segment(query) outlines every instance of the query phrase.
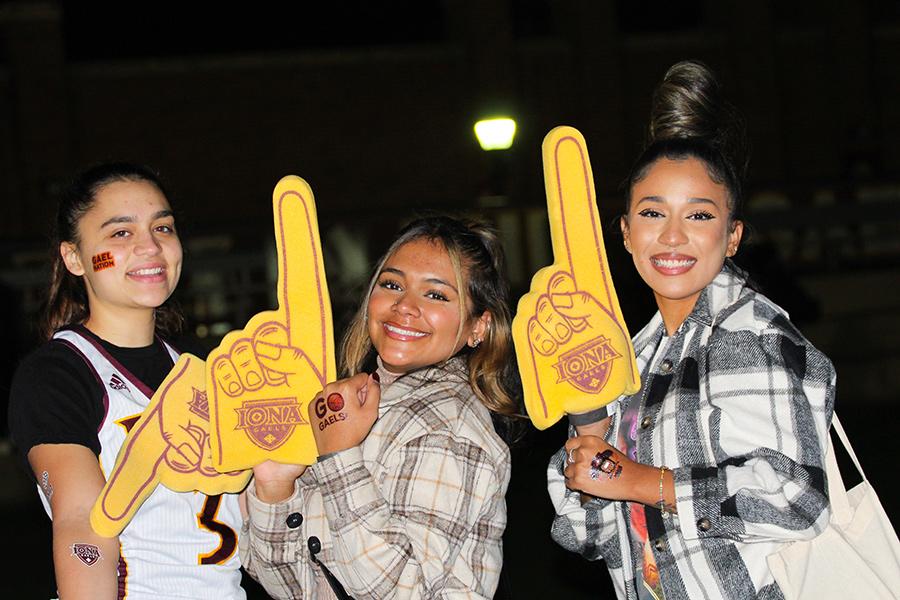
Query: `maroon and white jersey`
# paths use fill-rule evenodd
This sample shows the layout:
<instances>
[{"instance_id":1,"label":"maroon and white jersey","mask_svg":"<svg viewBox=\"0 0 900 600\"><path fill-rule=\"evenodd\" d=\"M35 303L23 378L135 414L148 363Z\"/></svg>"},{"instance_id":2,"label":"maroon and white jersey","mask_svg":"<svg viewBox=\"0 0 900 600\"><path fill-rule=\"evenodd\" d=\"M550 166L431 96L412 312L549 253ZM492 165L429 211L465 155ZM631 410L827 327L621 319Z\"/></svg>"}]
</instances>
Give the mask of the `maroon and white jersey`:
<instances>
[{"instance_id":1,"label":"maroon and white jersey","mask_svg":"<svg viewBox=\"0 0 900 600\"><path fill-rule=\"evenodd\" d=\"M207 496L199 492L177 493L159 484L146 500L120 535L119 598L131 600L209 599L222 600L243 600L247 597L240 585L241 576L237 545L242 520L236 495ZM62 330L53 336L84 357L104 391L104 417L98 431L101 448L99 459L104 475L108 477L127 433L148 404L153 391L131 374L121 363L96 341L71 330ZM179 354L166 343L166 348L174 362ZM48 502L39 488L42 502L52 519Z\"/></svg>"}]
</instances>

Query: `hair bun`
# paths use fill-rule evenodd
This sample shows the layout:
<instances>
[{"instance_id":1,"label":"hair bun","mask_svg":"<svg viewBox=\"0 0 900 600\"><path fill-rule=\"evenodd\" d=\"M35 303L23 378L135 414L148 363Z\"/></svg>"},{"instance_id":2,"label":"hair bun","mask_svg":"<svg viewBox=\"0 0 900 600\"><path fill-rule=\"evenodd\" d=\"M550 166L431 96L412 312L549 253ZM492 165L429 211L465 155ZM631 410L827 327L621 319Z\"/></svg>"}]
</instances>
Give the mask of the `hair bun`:
<instances>
[{"instance_id":1,"label":"hair bun","mask_svg":"<svg viewBox=\"0 0 900 600\"><path fill-rule=\"evenodd\" d=\"M668 69L663 79L654 91L652 98L648 145L660 141L679 139L704 141L720 151L742 171L746 169L748 151L744 122L737 110L723 98L720 85L713 72L702 62L690 60L676 63Z\"/></svg>"}]
</instances>

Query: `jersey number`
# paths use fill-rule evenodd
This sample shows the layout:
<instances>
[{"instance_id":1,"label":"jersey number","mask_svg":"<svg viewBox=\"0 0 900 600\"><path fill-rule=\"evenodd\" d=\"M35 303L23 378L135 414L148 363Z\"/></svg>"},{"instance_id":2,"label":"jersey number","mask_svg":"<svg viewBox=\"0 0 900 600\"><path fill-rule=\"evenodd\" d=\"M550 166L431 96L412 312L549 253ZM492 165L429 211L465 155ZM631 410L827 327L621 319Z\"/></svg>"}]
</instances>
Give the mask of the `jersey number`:
<instances>
[{"instance_id":1,"label":"jersey number","mask_svg":"<svg viewBox=\"0 0 900 600\"><path fill-rule=\"evenodd\" d=\"M198 523L200 527L219 535L221 541L218 547L210 553L198 555L199 564L223 564L233 555L237 547L237 536L234 530L227 525L215 519L222 499L221 494L207 497L202 510L198 516Z\"/></svg>"}]
</instances>

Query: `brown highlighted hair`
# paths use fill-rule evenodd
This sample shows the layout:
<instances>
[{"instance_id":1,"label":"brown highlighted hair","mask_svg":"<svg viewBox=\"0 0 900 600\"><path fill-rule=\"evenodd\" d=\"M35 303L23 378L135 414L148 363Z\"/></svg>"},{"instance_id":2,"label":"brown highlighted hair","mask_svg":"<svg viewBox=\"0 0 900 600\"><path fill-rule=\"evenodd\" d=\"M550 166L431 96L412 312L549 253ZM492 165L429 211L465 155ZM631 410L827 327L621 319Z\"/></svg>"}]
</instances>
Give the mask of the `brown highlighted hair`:
<instances>
[{"instance_id":1,"label":"brown highlighted hair","mask_svg":"<svg viewBox=\"0 0 900 600\"><path fill-rule=\"evenodd\" d=\"M508 286L503 275L504 256L501 244L495 232L483 223L446 216L432 216L416 220L405 227L378 263L371 280L364 300L350 324L342 343L342 371L349 376L360 372L371 358L374 351L368 332L367 321L368 300L385 263L402 245L419 240L426 240L440 245L448 252L455 271L460 290L464 290L462 306L464 320L489 312L492 317L482 343L476 348L463 347L460 352L467 360L470 384L480 400L489 410L500 415L516 416L518 404L511 393L514 367L512 361L511 319Z\"/></svg>"},{"instance_id":2,"label":"brown highlighted hair","mask_svg":"<svg viewBox=\"0 0 900 600\"><path fill-rule=\"evenodd\" d=\"M633 185L645 177L651 166L661 159L680 160L695 158L703 162L711 179L725 186L729 194L729 221L740 220L743 195L743 184L748 166L749 148L744 120L738 110L724 98L719 82L709 67L698 61L683 61L671 66L653 93L647 143L644 149L634 164L626 181L626 214L629 207Z\"/></svg>"},{"instance_id":3,"label":"brown highlighted hair","mask_svg":"<svg viewBox=\"0 0 900 600\"><path fill-rule=\"evenodd\" d=\"M145 166L123 162L101 164L90 168L77 175L60 195L54 229L51 239L51 275L46 302L40 325L40 334L45 339L50 339L56 330L62 327L83 322L91 315L84 281L68 271L59 250L61 242L80 243L78 226L81 219L93 206L99 193L106 185L116 182L145 182L154 186L168 199L166 191L157 173ZM183 323L181 312L168 300L155 310L155 325L158 332L169 335L179 332Z\"/></svg>"}]
</instances>

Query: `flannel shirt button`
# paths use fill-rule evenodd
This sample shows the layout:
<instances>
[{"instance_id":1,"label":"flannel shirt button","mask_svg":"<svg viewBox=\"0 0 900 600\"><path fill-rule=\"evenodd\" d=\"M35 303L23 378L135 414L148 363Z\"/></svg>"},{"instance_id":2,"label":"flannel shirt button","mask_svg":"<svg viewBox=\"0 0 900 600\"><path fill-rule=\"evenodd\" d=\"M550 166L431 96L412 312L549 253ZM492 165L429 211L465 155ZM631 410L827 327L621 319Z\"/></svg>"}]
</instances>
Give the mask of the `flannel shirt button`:
<instances>
[{"instance_id":1,"label":"flannel shirt button","mask_svg":"<svg viewBox=\"0 0 900 600\"><path fill-rule=\"evenodd\" d=\"M662 538L658 538L658 539L654 541L654 547L657 551L661 552L665 551L667 547L666 544L665 540Z\"/></svg>"},{"instance_id":2,"label":"flannel shirt button","mask_svg":"<svg viewBox=\"0 0 900 600\"><path fill-rule=\"evenodd\" d=\"M705 532L710 530L712 526L710 520L704 517L697 521L697 528L700 530Z\"/></svg>"},{"instance_id":3,"label":"flannel shirt button","mask_svg":"<svg viewBox=\"0 0 900 600\"><path fill-rule=\"evenodd\" d=\"M673 362L669 359L664 359L661 364L661 370L665 375L671 372L673 368Z\"/></svg>"},{"instance_id":4,"label":"flannel shirt button","mask_svg":"<svg viewBox=\"0 0 900 600\"><path fill-rule=\"evenodd\" d=\"M641 421L640 426L642 429L646 429L651 425L652 421L650 417L649 416L645 416Z\"/></svg>"},{"instance_id":5,"label":"flannel shirt button","mask_svg":"<svg viewBox=\"0 0 900 600\"><path fill-rule=\"evenodd\" d=\"M303 518L301 514L297 512L289 514L286 520L286 524L289 528L294 529L298 528L303 522Z\"/></svg>"}]
</instances>

